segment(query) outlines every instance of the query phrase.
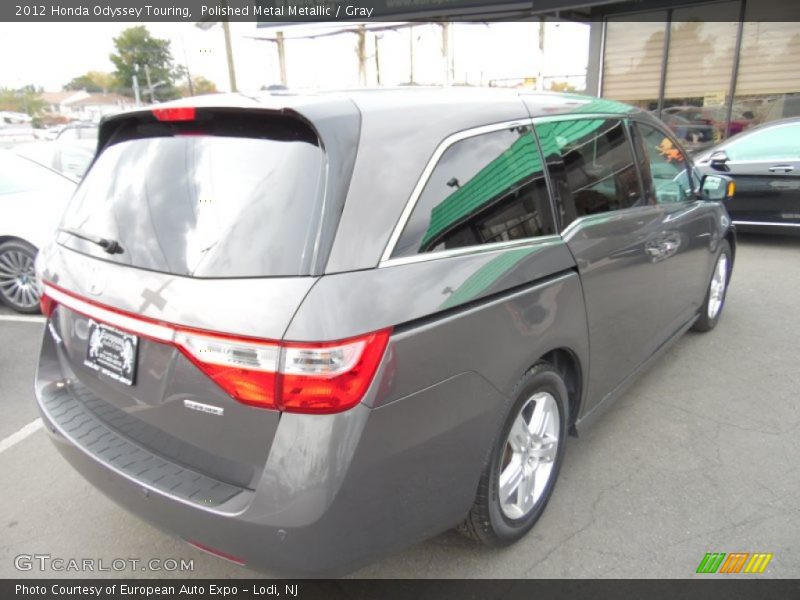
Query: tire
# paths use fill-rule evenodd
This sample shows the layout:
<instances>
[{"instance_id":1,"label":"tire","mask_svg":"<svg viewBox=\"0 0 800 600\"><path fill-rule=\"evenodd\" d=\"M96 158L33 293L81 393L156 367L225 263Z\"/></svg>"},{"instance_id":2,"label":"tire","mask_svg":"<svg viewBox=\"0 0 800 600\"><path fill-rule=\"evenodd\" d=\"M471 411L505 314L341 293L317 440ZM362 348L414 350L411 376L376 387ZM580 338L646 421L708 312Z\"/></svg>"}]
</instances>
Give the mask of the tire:
<instances>
[{"instance_id":1,"label":"tire","mask_svg":"<svg viewBox=\"0 0 800 600\"><path fill-rule=\"evenodd\" d=\"M720 249L714 264L714 268L705 298L701 307L698 318L692 326L692 331L707 332L715 328L722 314L732 267L731 249L727 240L723 240L720 245Z\"/></svg>"},{"instance_id":2,"label":"tire","mask_svg":"<svg viewBox=\"0 0 800 600\"><path fill-rule=\"evenodd\" d=\"M37 252L36 248L26 242L14 240L0 244L0 301L19 313L34 314L39 313L39 292L35 280L33 267Z\"/></svg>"},{"instance_id":3,"label":"tire","mask_svg":"<svg viewBox=\"0 0 800 600\"><path fill-rule=\"evenodd\" d=\"M515 388L515 401L495 441L490 459L481 476L474 504L459 530L468 537L491 547L498 547L508 545L522 538L540 518L552 493L563 458L568 419L568 395L566 386L559 372L550 363L538 363L526 373ZM530 425L537 424L534 413L539 405L551 416L543 430L548 434L540 437L530 435L530 429L519 430L519 418L530 417ZM533 484L525 477L511 494L501 493L500 479L515 480L508 474L519 472L511 463L533 472ZM516 450L511 439L521 440L523 435L533 439L537 447L517 441ZM527 503L522 499L527 488L531 501ZM512 436L512 429L522 435ZM545 478L536 482L536 475Z\"/></svg>"}]
</instances>

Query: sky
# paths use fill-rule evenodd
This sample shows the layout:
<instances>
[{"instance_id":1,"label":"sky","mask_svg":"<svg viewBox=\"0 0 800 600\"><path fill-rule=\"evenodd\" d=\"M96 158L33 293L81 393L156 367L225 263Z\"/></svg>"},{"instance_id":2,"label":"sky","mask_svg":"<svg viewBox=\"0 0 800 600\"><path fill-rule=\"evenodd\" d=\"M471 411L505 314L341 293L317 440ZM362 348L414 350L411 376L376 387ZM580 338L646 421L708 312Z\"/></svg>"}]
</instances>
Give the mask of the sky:
<instances>
[{"instance_id":1,"label":"sky","mask_svg":"<svg viewBox=\"0 0 800 600\"><path fill-rule=\"evenodd\" d=\"M454 82L488 85L494 80L535 76L540 68L545 76L575 76L570 81L581 83L585 73L588 48L588 24L547 22L545 33L545 52L542 58L538 45L538 22L482 24L458 23L452 26L451 49ZM113 51L113 38L126 28L138 23L0 23L0 56L6 57L0 65L0 87L16 88L29 84L43 87L47 91L57 91L71 79L91 70L112 72L114 68L107 56ZM355 34L344 35L306 40L289 39L286 44L286 61L289 87L299 89L327 89L359 86ZM415 82L426 84L442 84L445 80L445 62L441 52L441 27L434 24L422 24L411 29L381 32L378 43L382 85L395 85L409 81L410 35L414 37L414 62ZM229 89L222 27L218 25L205 32L190 23L145 23L153 36L170 40L173 56L178 63L187 64L193 76L201 75L213 81L221 92ZM237 82L240 90L254 90L280 81L276 44L251 39L260 35L270 35L278 29L257 29L254 23L231 23ZM367 85L376 85L375 34L367 33ZM303 26L285 26L286 37L310 32Z\"/></svg>"}]
</instances>

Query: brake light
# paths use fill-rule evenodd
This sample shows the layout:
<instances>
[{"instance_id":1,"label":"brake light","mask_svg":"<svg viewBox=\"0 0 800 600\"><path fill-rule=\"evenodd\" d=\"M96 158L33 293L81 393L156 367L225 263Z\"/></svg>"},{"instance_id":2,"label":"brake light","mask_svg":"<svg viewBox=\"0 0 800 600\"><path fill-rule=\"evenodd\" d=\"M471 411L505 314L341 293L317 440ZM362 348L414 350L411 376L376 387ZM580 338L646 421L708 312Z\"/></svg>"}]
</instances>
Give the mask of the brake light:
<instances>
[{"instance_id":1,"label":"brake light","mask_svg":"<svg viewBox=\"0 0 800 600\"><path fill-rule=\"evenodd\" d=\"M385 351L391 330L384 330L336 343L310 344L285 344L282 363L281 401L284 410L292 412L313 413L325 413L338 412L355 406L363 397L373 379Z\"/></svg>"},{"instance_id":2,"label":"brake light","mask_svg":"<svg viewBox=\"0 0 800 600\"><path fill-rule=\"evenodd\" d=\"M376 332L338 342L312 343L274 343L250 339L201 334L185 330L177 330L174 343L197 367L235 399L250 405L290 412L324 414L347 410L360 402L372 381L387 345L390 329Z\"/></svg>"},{"instance_id":3,"label":"brake light","mask_svg":"<svg viewBox=\"0 0 800 600\"><path fill-rule=\"evenodd\" d=\"M170 107L168 108L155 108L151 111L157 120L164 122L187 121L195 120L196 115L196 107Z\"/></svg>"},{"instance_id":4,"label":"brake light","mask_svg":"<svg viewBox=\"0 0 800 600\"><path fill-rule=\"evenodd\" d=\"M43 292L40 297L40 309L42 314L47 318L51 317L57 305L56 301L50 296Z\"/></svg>"},{"instance_id":5,"label":"brake light","mask_svg":"<svg viewBox=\"0 0 800 600\"><path fill-rule=\"evenodd\" d=\"M347 410L360 402L373 380L387 347L391 329L386 329L339 341L314 343L282 342L220 334L178 326L129 313L82 298L46 282L42 299L42 311L49 316L57 304L62 304L71 310L137 335L174 346L224 391L240 402L257 407L299 413L328 414Z\"/></svg>"},{"instance_id":6,"label":"brake light","mask_svg":"<svg viewBox=\"0 0 800 600\"><path fill-rule=\"evenodd\" d=\"M180 330L175 333L174 343L194 364L230 395L243 403L267 408L278 409L276 383L280 352L280 347L276 344L255 340L199 334L185 330Z\"/></svg>"}]
</instances>

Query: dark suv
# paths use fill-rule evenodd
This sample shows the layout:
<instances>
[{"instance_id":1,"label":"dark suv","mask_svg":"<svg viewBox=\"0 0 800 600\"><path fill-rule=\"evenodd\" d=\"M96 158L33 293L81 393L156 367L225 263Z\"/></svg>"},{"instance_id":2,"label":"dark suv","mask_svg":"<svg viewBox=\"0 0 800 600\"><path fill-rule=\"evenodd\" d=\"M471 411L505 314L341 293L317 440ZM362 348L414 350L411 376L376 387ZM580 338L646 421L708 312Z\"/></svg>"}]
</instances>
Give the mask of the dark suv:
<instances>
[{"instance_id":1,"label":"dark suv","mask_svg":"<svg viewBox=\"0 0 800 600\"><path fill-rule=\"evenodd\" d=\"M62 454L87 478L121 505L207 551L242 564L298 572L340 572L455 526L490 546L510 543L524 535L540 516L553 490L568 433L583 429L611 403L642 368L687 329L710 330L720 318L736 242L721 199L731 191L725 176L709 176L700 184L680 146L656 119L623 104L576 95L527 94L508 91L404 90L309 96L214 96L117 115L102 122L97 156L72 200L56 237L36 262L47 320L35 390L45 423Z\"/></svg>"}]
</instances>

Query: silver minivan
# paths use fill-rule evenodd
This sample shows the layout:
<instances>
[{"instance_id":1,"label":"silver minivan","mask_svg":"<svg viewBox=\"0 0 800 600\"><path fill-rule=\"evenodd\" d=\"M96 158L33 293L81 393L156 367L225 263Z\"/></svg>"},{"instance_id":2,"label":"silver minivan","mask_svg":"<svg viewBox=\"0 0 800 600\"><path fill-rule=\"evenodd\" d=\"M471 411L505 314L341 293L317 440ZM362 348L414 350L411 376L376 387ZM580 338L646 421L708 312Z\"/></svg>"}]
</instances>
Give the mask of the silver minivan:
<instances>
[{"instance_id":1,"label":"silver minivan","mask_svg":"<svg viewBox=\"0 0 800 600\"><path fill-rule=\"evenodd\" d=\"M697 178L690 159L664 126L645 112L615 102L582 96L498 90L395 90L313 95L215 95L115 115L102 122L96 158L69 204L56 237L40 254L36 264L47 322L35 386L43 419L61 453L88 480L124 507L205 551L254 568L300 573L339 573L453 527L490 546L509 544L523 536L541 515L553 491L568 435L589 426L651 360L688 329L711 330L720 319L735 252L735 235L721 201L733 193L732 181L718 174Z\"/></svg>"}]
</instances>

